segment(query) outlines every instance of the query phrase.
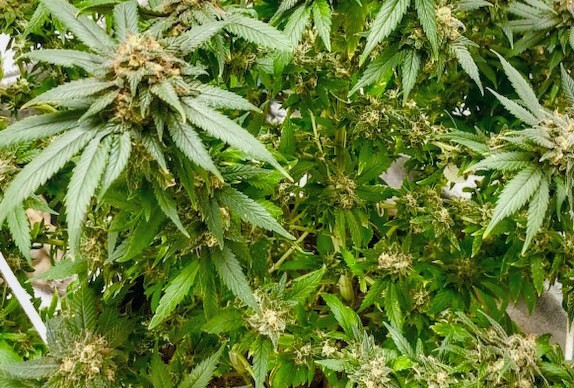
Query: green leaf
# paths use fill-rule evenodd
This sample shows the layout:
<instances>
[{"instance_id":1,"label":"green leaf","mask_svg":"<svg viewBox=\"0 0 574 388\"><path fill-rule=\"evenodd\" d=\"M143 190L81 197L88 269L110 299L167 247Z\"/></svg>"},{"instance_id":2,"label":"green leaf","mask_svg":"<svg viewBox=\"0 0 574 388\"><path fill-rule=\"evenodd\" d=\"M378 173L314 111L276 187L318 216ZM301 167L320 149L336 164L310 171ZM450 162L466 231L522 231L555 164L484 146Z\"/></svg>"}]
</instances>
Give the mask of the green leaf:
<instances>
[{"instance_id":1,"label":"green leaf","mask_svg":"<svg viewBox=\"0 0 574 388\"><path fill-rule=\"evenodd\" d=\"M175 89L171 83L167 80L164 80L150 87L150 91L174 109L180 114L183 121L185 124L186 118L185 111L177 93Z\"/></svg>"},{"instance_id":2,"label":"green leaf","mask_svg":"<svg viewBox=\"0 0 574 388\"><path fill-rule=\"evenodd\" d=\"M117 89L109 92L99 97L91 104L89 108L82 116L78 121L82 121L99 113L113 103L121 90Z\"/></svg>"},{"instance_id":3,"label":"green leaf","mask_svg":"<svg viewBox=\"0 0 574 388\"><path fill-rule=\"evenodd\" d=\"M308 297L317 289L324 275L326 270L326 266L324 264L320 269L301 276L295 279L293 279L291 289L288 293L286 299L298 301L299 303L303 304Z\"/></svg>"},{"instance_id":4,"label":"green leaf","mask_svg":"<svg viewBox=\"0 0 574 388\"><path fill-rule=\"evenodd\" d=\"M503 151L491 154L481 161L471 166L464 171L466 172L471 171L475 171L483 169L492 169L502 171L512 171L521 170L532 164L533 160L533 156L531 153L522 151Z\"/></svg>"},{"instance_id":5,"label":"green leaf","mask_svg":"<svg viewBox=\"0 0 574 388\"><path fill-rule=\"evenodd\" d=\"M90 131L83 128L78 128L64 134L59 137L22 169L10 184L6 190L2 202L0 202L0 224L14 207L22 203L22 201L30 196L42 185L58 171L78 152L96 135L96 131Z\"/></svg>"},{"instance_id":6,"label":"green leaf","mask_svg":"<svg viewBox=\"0 0 574 388\"><path fill-rule=\"evenodd\" d=\"M355 338L357 333L362 329L362 324L357 314L349 307L343 304L335 295L323 293L321 295L334 315L337 321L347 335L352 338Z\"/></svg>"},{"instance_id":7,"label":"green leaf","mask_svg":"<svg viewBox=\"0 0 574 388\"><path fill-rule=\"evenodd\" d=\"M530 259L532 277L535 289L536 289L538 296L540 296L544 290L544 281L545 275L543 265L541 258L537 256Z\"/></svg>"},{"instance_id":8,"label":"green leaf","mask_svg":"<svg viewBox=\"0 0 574 388\"><path fill-rule=\"evenodd\" d=\"M242 219L247 222L265 229L273 231L289 239L296 239L292 235L283 228L265 209L265 208L244 194L228 185L217 192L216 195L219 202L229 207L232 213L236 214Z\"/></svg>"},{"instance_id":9,"label":"green leaf","mask_svg":"<svg viewBox=\"0 0 574 388\"><path fill-rule=\"evenodd\" d=\"M128 162L131 152L131 140L130 133L126 131L119 135L112 135L113 140L110 149L108 160L105 171L102 178L100 192L98 196L100 198L103 196L113 182L118 178L125 168Z\"/></svg>"},{"instance_id":10,"label":"green leaf","mask_svg":"<svg viewBox=\"0 0 574 388\"><path fill-rule=\"evenodd\" d=\"M465 43L460 41L455 41L449 46L452 51L463 69L476 84L480 90L482 95L484 95L483 87L480 79L479 70L467 47Z\"/></svg>"},{"instance_id":11,"label":"green leaf","mask_svg":"<svg viewBox=\"0 0 574 388\"><path fill-rule=\"evenodd\" d=\"M0 147L7 147L34 140L51 137L61 132L74 128L78 126L78 119L81 115L81 112L73 111L65 111L28 117L13 124L4 130L0 131Z\"/></svg>"},{"instance_id":12,"label":"green leaf","mask_svg":"<svg viewBox=\"0 0 574 388\"><path fill-rule=\"evenodd\" d=\"M71 295L70 304L73 316L73 321L77 330L77 334L88 332L93 332L96 330L97 320L96 301L92 290L86 285L82 285Z\"/></svg>"},{"instance_id":13,"label":"green leaf","mask_svg":"<svg viewBox=\"0 0 574 388\"><path fill-rule=\"evenodd\" d=\"M198 97L196 97L197 100L212 108L218 109L222 108L229 109L234 109L261 112L259 109L244 98L234 93L214 86L203 84L193 84L192 88L200 93Z\"/></svg>"},{"instance_id":14,"label":"green leaf","mask_svg":"<svg viewBox=\"0 0 574 388\"><path fill-rule=\"evenodd\" d=\"M294 11L289 18L284 30L284 32L289 38L291 42L294 47L298 46L306 29L311 17L311 7L307 7L304 3Z\"/></svg>"},{"instance_id":15,"label":"green leaf","mask_svg":"<svg viewBox=\"0 0 574 388\"><path fill-rule=\"evenodd\" d=\"M543 107L539 103L535 93L530 85L515 68L510 65L501 55L495 52L502 64L505 72L512 84L516 92L521 99L527 109L528 108L532 114L538 118L542 118L541 116L544 111Z\"/></svg>"},{"instance_id":16,"label":"green leaf","mask_svg":"<svg viewBox=\"0 0 574 388\"><path fill-rule=\"evenodd\" d=\"M420 68L421 61L415 50L409 50L405 56L402 65L402 77L403 99L403 105L407 102L408 97L415 85Z\"/></svg>"},{"instance_id":17,"label":"green leaf","mask_svg":"<svg viewBox=\"0 0 574 388\"><path fill-rule=\"evenodd\" d=\"M81 232L91 199L95 193L105 169L108 155L111 144L111 138L107 138L101 141L106 132L101 132L92 139L85 149L73 171L68 187L68 191L65 198L66 210L66 217L68 229L70 253L73 258L77 258L79 254Z\"/></svg>"},{"instance_id":18,"label":"green leaf","mask_svg":"<svg viewBox=\"0 0 574 388\"><path fill-rule=\"evenodd\" d=\"M24 209L22 206L16 206L13 210L8 213L7 219L7 223L14 242L22 254L27 260L31 260L30 251L32 245L32 241L29 222Z\"/></svg>"},{"instance_id":19,"label":"green leaf","mask_svg":"<svg viewBox=\"0 0 574 388\"><path fill-rule=\"evenodd\" d=\"M401 328L403 325L403 317L396 287L395 283L390 283L387 288L387 292L383 300L383 304L387 315L390 321L395 328Z\"/></svg>"},{"instance_id":20,"label":"green leaf","mask_svg":"<svg viewBox=\"0 0 574 388\"><path fill-rule=\"evenodd\" d=\"M218 311L216 315L205 323L202 327L202 331L208 333L217 335L233 331L243 326L243 313L236 309L230 308L226 308Z\"/></svg>"},{"instance_id":21,"label":"green leaf","mask_svg":"<svg viewBox=\"0 0 574 388\"><path fill-rule=\"evenodd\" d=\"M384 324L392 338L400 353L407 356L411 359L415 359L415 354L412 347L408 341L397 328L390 325L385 322Z\"/></svg>"},{"instance_id":22,"label":"green leaf","mask_svg":"<svg viewBox=\"0 0 574 388\"><path fill-rule=\"evenodd\" d=\"M162 209L154 208L148 221L146 221L145 217L141 216L137 226L130 233L126 252L118 252L119 256L118 258L114 252L113 259L117 259L118 262L124 262L130 260L140 254L144 249L149 247L152 243L157 234L158 230L165 218Z\"/></svg>"},{"instance_id":23,"label":"green leaf","mask_svg":"<svg viewBox=\"0 0 574 388\"><path fill-rule=\"evenodd\" d=\"M331 10L327 1L328 0L315 0L313 3L313 15L315 27L317 30L318 34L326 47L327 51L331 51L331 43L330 39L331 27L332 22L331 19Z\"/></svg>"},{"instance_id":24,"label":"green leaf","mask_svg":"<svg viewBox=\"0 0 574 388\"><path fill-rule=\"evenodd\" d=\"M529 167L519 172L510 182L508 182L505 186L497 202L492 219L486 229L483 238L486 238L496 225L506 217L514 213L527 203L532 196L539 188L543 175L541 171L536 167Z\"/></svg>"},{"instance_id":25,"label":"green leaf","mask_svg":"<svg viewBox=\"0 0 574 388\"><path fill-rule=\"evenodd\" d=\"M528 247L544 222L546 213L550 202L550 193L549 184L547 178L543 177L540 182L538 189L533 196L530 202L528 210L528 214L526 236L522 251L522 255L526 252Z\"/></svg>"},{"instance_id":26,"label":"green leaf","mask_svg":"<svg viewBox=\"0 0 574 388\"><path fill-rule=\"evenodd\" d=\"M85 15L81 14L79 10L73 6L66 0L43 0L42 4L49 10L53 17L57 19L79 39L90 48L95 51L103 53L109 52L114 45L112 40L92 19Z\"/></svg>"},{"instance_id":27,"label":"green leaf","mask_svg":"<svg viewBox=\"0 0 574 388\"><path fill-rule=\"evenodd\" d=\"M46 379L58 372L60 365L57 361L47 357L15 363L8 363L0 365L0 371L5 375L12 378L25 379Z\"/></svg>"},{"instance_id":28,"label":"green leaf","mask_svg":"<svg viewBox=\"0 0 574 388\"><path fill-rule=\"evenodd\" d=\"M154 388L171 388L174 386L170 375L170 367L162 361L158 351L156 350L152 355L150 364L151 368L151 377L152 383Z\"/></svg>"},{"instance_id":29,"label":"green leaf","mask_svg":"<svg viewBox=\"0 0 574 388\"><path fill-rule=\"evenodd\" d=\"M226 30L239 36L250 42L275 50L286 51L292 50L293 48L288 38L281 32L268 24L253 18L247 17L236 13L226 18L227 25L225 27Z\"/></svg>"},{"instance_id":30,"label":"green leaf","mask_svg":"<svg viewBox=\"0 0 574 388\"><path fill-rule=\"evenodd\" d=\"M173 140L176 146L189 160L210 172L223 181L223 179L219 171L215 165L199 136L195 131L193 127L188 124L183 123L178 120L171 120L170 125L168 125L168 129Z\"/></svg>"},{"instance_id":31,"label":"green leaf","mask_svg":"<svg viewBox=\"0 0 574 388\"><path fill-rule=\"evenodd\" d=\"M113 10L115 34L120 41L126 38L127 36L138 33L138 4L134 1L126 1L115 6Z\"/></svg>"},{"instance_id":32,"label":"green leaf","mask_svg":"<svg viewBox=\"0 0 574 388\"><path fill-rule=\"evenodd\" d=\"M212 378L224 348L223 344L218 351L213 355L204 360L194 368L190 374L184 378L182 382L180 383L179 388L206 388Z\"/></svg>"},{"instance_id":33,"label":"green leaf","mask_svg":"<svg viewBox=\"0 0 574 388\"><path fill-rule=\"evenodd\" d=\"M261 336L258 336L254 343L250 348L250 351L253 356L253 369L256 388L264 388L267 375L270 368L270 359L273 352L273 345L269 339Z\"/></svg>"},{"instance_id":34,"label":"green leaf","mask_svg":"<svg viewBox=\"0 0 574 388\"><path fill-rule=\"evenodd\" d=\"M222 281L233 293L236 296L255 311L259 311L259 307L239 262L232 251L229 248L225 247L221 250L217 249L211 249L211 260L215 267Z\"/></svg>"},{"instance_id":35,"label":"green leaf","mask_svg":"<svg viewBox=\"0 0 574 388\"><path fill-rule=\"evenodd\" d=\"M288 174L278 162L273 157L269 151L252 135L246 130L222 114L206 106L196 99L186 99L184 108L187 110L187 116L191 123L207 131L210 135L227 143L248 155L254 158L271 164L284 175L289 178Z\"/></svg>"},{"instance_id":36,"label":"green leaf","mask_svg":"<svg viewBox=\"0 0 574 388\"><path fill-rule=\"evenodd\" d=\"M93 73L102 63L102 59L98 56L94 54L86 52L74 50L56 49L42 49L40 50L35 50L22 56L23 58L27 58L38 61L50 63L56 65L67 67L72 67L77 66L85 70L89 73Z\"/></svg>"},{"instance_id":37,"label":"green leaf","mask_svg":"<svg viewBox=\"0 0 574 388\"><path fill-rule=\"evenodd\" d=\"M195 260L189 264L174 278L169 283L162 298L161 299L153 317L150 322L148 327L150 330L155 328L161 323L173 312L176 307L188 294L193 285L199 269L199 262Z\"/></svg>"},{"instance_id":38,"label":"green leaf","mask_svg":"<svg viewBox=\"0 0 574 388\"><path fill-rule=\"evenodd\" d=\"M337 359L326 359L322 360L315 360L315 363L321 366L334 371L339 372L344 372L346 364L345 360Z\"/></svg>"},{"instance_id":39,"label":"green leaf","mask_svg":"<svg viewBox=\"0 0 574 388\"><path fill-rule=\"evenodd\" d=\"M155 196L161 209L164 213L176 226L185 237L189 238L190 236L188 232L187 232L180 219L177 210L175 202L168 194L167 191L154 182L153 188Z\"/></svg>"},{"instance_id":40,"label":"green leaf","mask_svg":"<svg viewBox=\"0 0 574 388\"><path fill-rule=\"evenodd\" d=\"M79 100L93 95L111 87L115 85L115 82L103 81L93 78L86 78L68 82L64 84L51 89L46 92L27 102L23 108L46 103L58 105L66 105L70 103L75 103Z\"/></svg>"},{"instance_id":41,"label":"green leaf","mask_svg":"<svg viewBox=\"0 0 574 388\"><path fill-rule=\"evenodd\" d=\"M540 120L538 119L526 109L517 103L499 94L493 90L489 88L487 88L490 92L496 96L496 97L509 112L517 118L528 124L532 125L536 125Z\"/></svg>"},{"instance_id":42,"label":"green leaf","mask_svg":"<svg viewBox=\"0 0 574 388\"><path fill-rule=\"evenodd\" d=\"M360 64L362 64L377 45L389 36L395 29L401 21L407 10L410 4L410 0L387 0L382 5L374 21L366 43L365 48L360 58Z\"/></svg>"},{"instance_id":43,"label":"green leaf","mask_svg":"<svg viewBox=\"0 0 574 388\"><path fill-rule=\"evenodd\" d=\"M175 48L180 50L184 55L191 52L210 40L215 35L220 32L227 23L226 21L222 22L218 21L216 22L205 23L199 26L194 27L183 33L173 40L172 45Z\"/></svg>"},{"instance_id":44,"label":"green leaf","mask_svg":"<svg viewBox=\"0 0 574 388\"><path fill-rule=\"evenodd\" d=\"M388 72L392 70L404 61L405 51L398 51L394 48L390 48L384 50L377 58L368 65L363 75L350 91L348 95L352 95L361 88L377 82Z\"/></svg>"},{"instance_id":45,"label":"green leaf","mask_svg":"<svg viewBox=\"0 0 574 388\"><path fill-rule=\"evenodd\" d=\"M47 280L61 280L76 274L82 273L88 270L88 260L71 260L70 258L66 258L57 263L39 276L35 276L34 279Z\"/></svg>"},{"instance_id":46,"label":"green leaf","mask_svg":"<svg viewBox=\"0 0 574 388\"><path fill-rule=\"evenodd\" d=\"M200 201L199 205L201 209L201 213L207 226L209 230L216 238L218 242L220 248L224 246L224 235L223 222L218 202L215 199L211 198L208 200Z\"/></svg>"},{"instance_id":47,"label":"green leaf","mask_svg":"<svg viewBox=\"0 0 574 388\"><path fill-rule=\"evenodd\" d=\"M439 51L439 42L437 29L436 12L437 7L435 0L415 0L415 7L420 22L424 32L429 40L434 57L438 57Z\"/></svg>"},{"instance_id":48,"label":"green leaf","mask_svg":"<svg viewBox=\"0 0 574 388\"><path fill-rule=\"evenodd\" d=\"M564 68L563 64L561 64L561 72L562 84L562 88L568 101L571 105L574 105L574 81L572 78Z\"/></svg>"}]
</instances>

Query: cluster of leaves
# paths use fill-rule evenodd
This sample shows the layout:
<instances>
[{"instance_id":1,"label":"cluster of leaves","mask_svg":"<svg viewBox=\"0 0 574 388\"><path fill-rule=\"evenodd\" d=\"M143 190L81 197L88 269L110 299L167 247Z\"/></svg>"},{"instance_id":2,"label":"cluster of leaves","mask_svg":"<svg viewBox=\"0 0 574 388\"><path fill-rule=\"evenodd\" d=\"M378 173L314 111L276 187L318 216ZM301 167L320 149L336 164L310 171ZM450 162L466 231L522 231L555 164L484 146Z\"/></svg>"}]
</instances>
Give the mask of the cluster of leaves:
<instances>
[{"instance_id":1,"label":"cluster of leaves","mask_svg":"<svg viewBox=\"0 0 574 388\"><path fill-rule=\"evenodd\" d=\"M521 335L504 308L522 298L532 311L546 281L562 281L568 315L573 316L574 229L572 218L574 85L565 57L545 57L535 45L562 34L571 17L547 16L543 2L499 4L482 1L389 0L297 1L128 0L43 0L28 10L23 3L8 3L3 33L25 32L13 42L23 74L20 82L0 92L0 100L14 116L23 105L27 116L0 130L0 248L21 280L31 270L30 249L42 244L54 260L43 281L75 277L57 313L57 299L45 313L50 333L46 348L33 337L14 299L2 299L1 379L6 385L95 386L319 386L506 386L573 385L574 375L558 348L543 337ZM464 181L470 171L481 175L462 198L452 197L451 184ZM30 224L25 212L29 207L52 213L54 225ZM561 79L566 98L557 98L555 78L549 75L564 58ZM526 19L540 23L510 48L505 37L525 31ZM391 166L403 168L405 177L384 174ZM518 71L531 66L530 83ZM482 97L483 84L497 99Z\"/></svg>"}]
</instances>

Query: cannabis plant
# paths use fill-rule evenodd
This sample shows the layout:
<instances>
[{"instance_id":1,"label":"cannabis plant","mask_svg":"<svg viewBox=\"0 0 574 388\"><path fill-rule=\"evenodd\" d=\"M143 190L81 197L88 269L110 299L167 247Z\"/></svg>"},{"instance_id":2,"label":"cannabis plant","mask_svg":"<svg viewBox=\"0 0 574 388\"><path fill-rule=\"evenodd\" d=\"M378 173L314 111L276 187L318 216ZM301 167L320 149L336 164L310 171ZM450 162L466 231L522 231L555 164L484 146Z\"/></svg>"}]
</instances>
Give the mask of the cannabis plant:
<instances>
[{"instance_id":1,"label":"cannabis plant","mask_svg":"<svg viewBox=\"0 0 574 388\"><path fill-rule=\"evenodd\" d=\"M561 281L565 309L574 320L574 230L572 226L572 109L574 89L568 56L571 18L567 3L418 0L286 0L282 1L188 0L47 0L3 4L0 33L22 32L11 40L22 75L16 83L0 87L0 248L6 260L0 268L32 295L44 283L66 285L40 315L50 328L47 344L33 329L6 283L0 282L0 386L219 387L388 387L573 386L574 374L560 347L561 338L521 332L507 306L516 303L534 311L548 284ZM561 65L564 97L558 97L557 67Z\"/></svg>"},{"instance_id":2,"label":"cannabis plant","mask_svg":"<svg viewBox=\"0 0 574 388\"><path fill-rule=\"evenodd\" d=\"M81 154L70 180L66 215L72 256L78 256L81 227L92 198L98 189L101 196L125 169L132 154L132 147L139 148L157 162L159 172L150 172L150 183L157 185L161 191L172 184L166 160L169 156L166 141L196 165L210 172L216 179L224 180L197 132L199 128L244 152L248 156L268 162L287 175L270 153L253 136L227 117L217 112L214 108L258 109L247 101L229 92L199 82L196 78L204 72L201 68L187 63L183 58L224 28L227 22L215 22L189 30L175 38L160 38L144 31L139 31L137 6L135 2L122 3L114 9L114 37L110 36L85 15L76 19L77 10L63 0L44 4L56 16L89 48L91 52L68 50L42 50L30 53L27 57L64 66L79 66L91 76L73 81L52 89L29 101L26 106L48 104L67 109L23 120L5 130L0 145L4 147L48 137L58 135L40 155L27 165L7 189L0 207L0 220L15 216L15 209L81 150ZM169 198L157 199L165 213L186 234ZM267 44L286 49L288 43L268 37Z\"/></svg>"}]
</instances>

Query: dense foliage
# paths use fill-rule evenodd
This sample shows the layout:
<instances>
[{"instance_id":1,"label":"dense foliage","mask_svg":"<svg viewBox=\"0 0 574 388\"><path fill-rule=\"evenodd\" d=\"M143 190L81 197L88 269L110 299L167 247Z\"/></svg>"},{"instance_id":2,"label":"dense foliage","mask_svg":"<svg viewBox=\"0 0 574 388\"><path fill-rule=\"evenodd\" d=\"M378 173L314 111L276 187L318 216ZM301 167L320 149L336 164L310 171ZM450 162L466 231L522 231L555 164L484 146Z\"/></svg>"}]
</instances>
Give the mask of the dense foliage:
<instances>
[{"instance_id":1,"label":"dense foliage","mask_svg":"<svg viewBox=\"0 0 574 388\"><path fill-rule=\"evenodd\" d=\"M0 386L114 386L173 387L239 386L415 387L574 386L574 370L547 336L522 335L504 310L522 297L532 310L546 282L562 282L566 312L574 318L574 81L570 75L574 45L574 9L569 1L401 0L285 0L281 1L153 0L142 2L115 0L8 0L0 3L0 31L9 34L23 76L14 84L0 87L0 225L0 249L23 284L32 292L26 274L34 267L33 252L42 246L50 255L52 267L40 277L49 283L68 278L67 292L41 313L48 326L48 344L43 344L3 282L0 315ZM408 175L402 184L391 185L380 176L397 161L404 162ZM450 185L466 180L472 172L476 184L461 196L451 196ZM31 220L29 209L51 214L51 222Z\"/></svg>"}]
</instances>

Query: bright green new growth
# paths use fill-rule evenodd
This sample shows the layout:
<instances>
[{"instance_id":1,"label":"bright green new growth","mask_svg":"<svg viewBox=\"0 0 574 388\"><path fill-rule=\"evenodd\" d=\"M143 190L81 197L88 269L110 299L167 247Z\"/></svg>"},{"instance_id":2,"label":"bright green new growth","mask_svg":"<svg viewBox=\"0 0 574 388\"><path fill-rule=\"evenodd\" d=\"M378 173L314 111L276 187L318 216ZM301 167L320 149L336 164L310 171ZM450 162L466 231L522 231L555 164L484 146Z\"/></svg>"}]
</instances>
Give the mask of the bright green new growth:
<instances>
[{"instance_id":1,"label":"bright green new growth","mask_svg":"<svg viewBox=\"0 0 574 388\"><path fill-rule=\"evenodd\" d=\"M79 66L89 73L90 77L69 82L49 90L28 102L27 107L48 104L60 107L63 111L24 119L3 131L0 148L33 140L59 135L45 150L26 166L7 189L0 205L0 223L80 151L81 155L73 172L66 197L66 212L71 256L77 258L83 222L93 197L98 191L100 198L126 168L133 146L143 146L163 169L163 174L169 174L165 159L171 143L192 162L221 180L222 176L199 134L199 130L236 148L250 157L270 164L290 179L287 173L271 154L254 136L216 109L238 109L258 111L256 107L238 95L200 82L195 78L204 73L202 69L187 62L184 58L225 29L260 45L276 48L289 49L289 44L280 32L259 21L233 14L223 21L215 21L192 28L175 37L157 38L153 33L139 30L138 6L134 1L123 2L114 8L114 38L108 35L88 17L83 15L65 0L50 0L42 4L94 53L69 50L42 50L29 53L29 58L65 66ZM187 235L170 200L159 195L157 199L162 209L183 233ZM258 216L251 216L251 221L291 237L275 220L265 221L268 215L264 212ZM157 174L156 193L164 189L165 182ZM9 226L15 232L16 224L11 216ZM26 244L19 242L23 252Z\"/></svg>"}]
</instances>

